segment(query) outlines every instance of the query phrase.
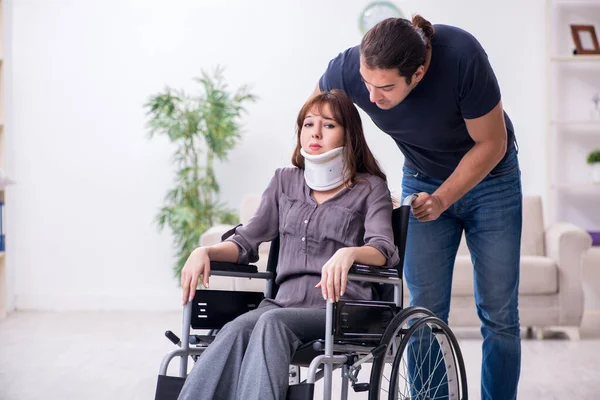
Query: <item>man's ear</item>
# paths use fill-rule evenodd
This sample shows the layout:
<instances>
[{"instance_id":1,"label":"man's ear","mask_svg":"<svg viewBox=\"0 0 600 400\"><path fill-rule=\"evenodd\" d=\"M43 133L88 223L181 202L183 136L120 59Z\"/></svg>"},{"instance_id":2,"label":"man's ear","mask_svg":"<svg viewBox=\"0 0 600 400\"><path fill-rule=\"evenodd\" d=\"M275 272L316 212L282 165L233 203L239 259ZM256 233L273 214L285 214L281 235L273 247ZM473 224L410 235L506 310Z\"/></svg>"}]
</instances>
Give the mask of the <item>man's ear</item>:
<instances>
[{"instance_id":1,"label":"man's ear","mask_svg":"<svg viewBox=\"0 0 600 400\"><path fill-rule=\"evenodd\" d=\"M421 81L424 76L425 70L424 66L422 65L420 66L419 66L415 72L412 77L412 81L415 86Z\"/></svg>"}]
</instances>

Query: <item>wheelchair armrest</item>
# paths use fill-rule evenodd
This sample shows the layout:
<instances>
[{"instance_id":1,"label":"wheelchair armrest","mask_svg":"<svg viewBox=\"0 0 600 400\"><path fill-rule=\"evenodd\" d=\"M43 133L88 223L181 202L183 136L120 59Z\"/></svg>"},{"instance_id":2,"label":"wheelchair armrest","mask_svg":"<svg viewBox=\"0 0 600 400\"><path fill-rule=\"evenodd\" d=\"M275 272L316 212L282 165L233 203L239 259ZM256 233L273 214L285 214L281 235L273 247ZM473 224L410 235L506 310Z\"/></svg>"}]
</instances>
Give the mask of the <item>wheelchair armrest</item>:
<instances>
[{"instance_id":1,"label":"wheelchair armrest","mask_svg":"<svg viewBox=\"0 0 600 400\"><path fill-rule=\"evenodd\" d=\"M353 264L349 271L350 274L354 274L374 276L381 277L393 277L398 278L398 271L394 268L389 268L377 267L359 264Z\"/></svg>"},{"instance_id":2,"label":"wheelchair armrest","mask_svg":"<svg viewBox=\"0 0 600 400\"><path fill-rule=\"evenodd\" d=\"M211 275L220 276L255 278L266 279L273 279L273 274L270 272L258 272L258 268L254 265L215 261L211 261L210 265L211 269Z\"/></svg>"},{"instance_id":3,"label":"wheelchair armrest","mask_svg":"<svg viewBox=\"0 0 600 400\"><path fill-rule=\"evenodd\" d=\"M259 271L255 265L244 264L240 264L227 262L215 261L211 261L211 271L227 271L236 272L255 273Z\"/></svg>"},{"instance_id":4,"label":"wheelchair armrest","mask_svg":"<svg viewBox=\"0 0 600 400\"><path fill-rule=\"evenodd\" d=\"M348 279L354 280L375 282L384 283L390 283L392 284L401 282L396 268L389 268L377 267L359 264L353 264L349 271Z\"/></svg>"}]
</instances>

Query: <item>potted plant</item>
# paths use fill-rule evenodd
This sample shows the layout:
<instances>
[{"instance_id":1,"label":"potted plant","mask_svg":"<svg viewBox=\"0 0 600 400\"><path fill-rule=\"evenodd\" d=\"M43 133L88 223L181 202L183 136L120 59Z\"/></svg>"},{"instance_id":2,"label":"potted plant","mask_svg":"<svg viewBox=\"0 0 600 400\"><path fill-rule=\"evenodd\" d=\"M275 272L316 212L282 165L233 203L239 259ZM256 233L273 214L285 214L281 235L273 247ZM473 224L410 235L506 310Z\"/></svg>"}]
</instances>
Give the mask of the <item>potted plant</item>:
<instances>
[{"instance_id":1,"label":"potted plant","mask_svg":"<svg viewBox=\"0 0 600 400\"><path fill-rule=\"evenodd\" d=\"M176 263L173 267L174 275L178 278L186 260L192 250L198 246L200 237L210 227L218 223L233 224L237 223L237 216L218 200L219 186L215 177L214 164L215 158L223 160L239 140L241 131L240 116L245 110L245 105L256 100L255 95L251 94L245 85L233 92L229 90L223 79L223 69L217 67L212 75L202 71L201 77L194 79L200 84L201 92L191 97L182 91L169 88L151 97L143 107L147 108L149 136L166 135L176 148L172 159L176 169L174 187L168 191L164 203L155 219L160 230L169 227L173 236L173 242L177 255Z\"/></svg>"},{"instance_id":2,"label":"potted plant","mask_svg":"<svg viewBox=\"0 0 600 400\"><path fill-rule=\"evenodd\" d=\"M587 163L591 165L592 167L592 179L594 183L600 183L600 149L596 149L590 153L587 158Z\"/></svg>"}]
</instances>

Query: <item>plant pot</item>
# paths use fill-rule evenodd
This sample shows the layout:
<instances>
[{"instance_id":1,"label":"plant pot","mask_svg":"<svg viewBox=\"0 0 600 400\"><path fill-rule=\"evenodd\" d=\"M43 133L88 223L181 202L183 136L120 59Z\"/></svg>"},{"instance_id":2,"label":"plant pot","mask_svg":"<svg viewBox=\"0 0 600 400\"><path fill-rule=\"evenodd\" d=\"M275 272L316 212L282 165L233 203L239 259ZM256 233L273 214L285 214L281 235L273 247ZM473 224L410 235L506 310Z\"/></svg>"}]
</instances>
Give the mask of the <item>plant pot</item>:
<instances>
[{"instance_id":1,"label":"plant pot","mask_svg":"<svg viewBox=\"0 0 600 400\"><path fill-rule=\"evenodd\" d=\"M592 179L593 183L598 184L600 184L600 163L593 163L592 166Z\"/></svg>"}]
</instances>

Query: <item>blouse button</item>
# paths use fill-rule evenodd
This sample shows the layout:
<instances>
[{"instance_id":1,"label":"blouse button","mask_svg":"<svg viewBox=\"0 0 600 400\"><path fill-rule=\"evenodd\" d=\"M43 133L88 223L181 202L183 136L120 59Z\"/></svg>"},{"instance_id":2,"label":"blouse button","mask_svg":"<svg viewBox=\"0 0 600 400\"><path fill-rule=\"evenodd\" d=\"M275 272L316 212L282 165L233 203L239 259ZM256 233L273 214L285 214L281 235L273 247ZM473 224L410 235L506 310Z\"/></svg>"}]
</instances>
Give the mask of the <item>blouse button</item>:
<instances>
[{"instance_id":1,"label":"blouse button","mask_svg":"<svg viewBox=\"0 0 600 400\"><path fill-rule=\"evenodd\" d=\"M301 240L304 241L305 241L305 237L302 237Z\"/></svg>"},{"instance_id":2,"label":"blouse button","mask_svg":"<svg viewBox=\"0 0 600 400\"><path fill-rule=\"evenodd\" d=\"M308 222L308 220L304 220L304 223L307 224Z\"/></svg>"}]
</instances>

